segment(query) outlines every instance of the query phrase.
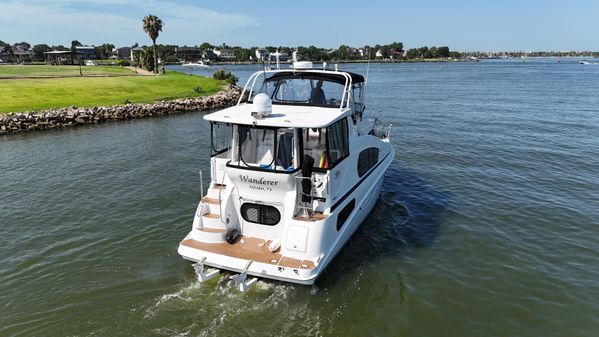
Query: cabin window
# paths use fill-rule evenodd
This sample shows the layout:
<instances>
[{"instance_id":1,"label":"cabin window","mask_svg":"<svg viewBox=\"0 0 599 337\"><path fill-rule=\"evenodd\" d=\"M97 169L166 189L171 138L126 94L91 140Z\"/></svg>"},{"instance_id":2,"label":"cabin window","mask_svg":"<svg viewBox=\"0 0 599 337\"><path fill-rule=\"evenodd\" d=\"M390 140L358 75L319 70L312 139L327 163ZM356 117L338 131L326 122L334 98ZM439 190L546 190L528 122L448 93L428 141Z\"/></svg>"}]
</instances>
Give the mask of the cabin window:
<instances>
[{"instance_id":1,"label":"cabin window","mask_svg":"<svg viewBox=\"0 0 599 337\"><path fill-rule=\"evenodd\" d=\"M326 154L326 128L310 128L308 129L303 129L303 144L304 154L311 156L314 160L314 167L322 169L329 169L328 157Z\"/></svg>"},{"instance_id":2,"label":"cabin window","mask_svg":"<svg viewBox=\"0 0 599 337\"><path fill-rule=\"evenodd\" d=\"M336 228L338 232L345 223L351 214L355 207L355 199L352 199L339 213L337 219Z\"/></svg>"},{"instance_id":3,"label":"cabin window","mask_svg":"<svg viewBox=\"0 0 599 337\"><path fill-rule=\"evenodd\" d=\"M314 160L314 168L322 170L326 170L331 168L349 155L348 133L347 118L342 119L326 128L313 128L303 129L303 144L304 154L311 156Z\"/></svg>"},{"instance_id":4,"label":"cabin window","mask_svg":"<svg viewBox=\"0 0 599 337\"><path fill-rule=\"evenodd\" d=\"M238 130L239 148L234 160L238 166L270 171L287 172L292 172L299 168L299 162L297 159L297 148L296 143L295 130L291 128L264 128L239 125Z\"/></svg>"},{"instance_id":5,"label":"cabin window","mask_svg":"<svg viewBox=\"0 0 599 337\"><path fill-rule=\"evenodd\" d=\"M361 177L365 174L374 166L378 163L379 149L375 147L370 147L360 152L357 166L358 176Z\"/></svg>"},{"instance_id":6,"label":"cabin window","mask_svg":"<svg viewBox=\"0 0 599 337\"><path fill-rule=\"evenodd\" d=\"M241 214L244 220L249 222L254 223L272 226L277 225L280 221L280 213L276 207L267 205L251 203L244 203L241 207Z\"/></svg>"},{"instance_id":7,"label":"cabin window","mask_svg":"<svg viewBox=\"0 0 599 337\"><path fill-rule=\"evenodd\" d=\"M231 147L232 132L232 128L231 124L211 122L211 156L217 156L226 158L227 154Z\"/></svg>"},{"instance_id":8,"label":"cabin window","mask_svg":"<svg viewBox=\"0 0 599 337\"><path fill-rule=\"evenodd\" d=\"M330 165L331 167L335 165L340 161L349 155L348 132L347 118L344 118L331 125L327 129L327 135Z\"/></svg>"}]
</instances>

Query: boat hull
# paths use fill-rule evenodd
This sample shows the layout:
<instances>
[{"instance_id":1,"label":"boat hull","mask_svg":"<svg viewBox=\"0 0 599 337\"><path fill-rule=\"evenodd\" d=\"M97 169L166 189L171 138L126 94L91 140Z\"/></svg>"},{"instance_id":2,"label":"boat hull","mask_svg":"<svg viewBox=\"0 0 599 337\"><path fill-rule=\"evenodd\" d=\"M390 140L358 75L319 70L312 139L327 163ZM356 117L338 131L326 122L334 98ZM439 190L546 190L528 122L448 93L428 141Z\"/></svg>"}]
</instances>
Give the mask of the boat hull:
<instances>
[{"instance_id":1,"label":"boat hull","mask_svg":"<svg viewBox=\"0 0 599 337\"><path fill-rule=\"evenodd\" d=\"M203 264L207 266L238 273L245 272L249 275L281 281L307 285L312 285L334 259L375 206L379 196L385 173L394 157L394 149L390 147L390 151L380 164L371 173L367 178L357 183L356 187L349 193L343 197L344 201L332 215L323 220L325 227L337 227L337 218L342 208L355 199L355 208L339 230L335 240L330 246L329 250L324 253L317 263L306 267L303 261L297 259L295 263L288 263L293 259L281 256L273 256L272 259L278 259L279 263L272 263L267 258L260 261L252 260L251 265L247 265L249 258L218 253L218 250L204 248L201 243L194 242L191 233L180 243L178 253L187 260L195 262L203 261ZM268 255L266 248L270 242L266 240L262 245L264 249L264 253ZM282 260L289 261L284 265L280 265Z\"/></svg>"}]
</instances>

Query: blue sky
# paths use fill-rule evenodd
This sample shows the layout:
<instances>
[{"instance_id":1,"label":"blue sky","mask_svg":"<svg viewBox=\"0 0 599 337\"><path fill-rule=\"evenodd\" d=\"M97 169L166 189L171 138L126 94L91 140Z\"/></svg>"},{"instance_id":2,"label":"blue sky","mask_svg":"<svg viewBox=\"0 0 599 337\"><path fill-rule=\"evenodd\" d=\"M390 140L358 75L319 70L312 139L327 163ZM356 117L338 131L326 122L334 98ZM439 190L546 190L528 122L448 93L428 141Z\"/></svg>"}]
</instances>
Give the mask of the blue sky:
<instances>
[{"instance_id":1,"label":"blue sky","mask_svg":"<svg viewBox=\"0 0 599 337\"><path fill-rule=\"evenodd\" d=\"M113 43L117 46L127 46L134 43L149 44L149 39L141 29L141 19L147 14L154 14L163 19L165 26L157 42L184 45L196 45L206 41L215 44L225 43L247 47L271 45L338 47L341 43L358 47L367 44L383 44L401 40L406 48L447 44L452 50L466 51L479 50L599 50L599 1L582 0L576 1L505 0L492 2L465 0L444 1L430 0L425 2L380 0L360 1L349 0L341 1L205 1L172 0L140 1L110 0L0 0L0 40L11 43L26 41L33 44L40 43L69 45L75 39L87 44Z\"/></svg>"}]
</instances>

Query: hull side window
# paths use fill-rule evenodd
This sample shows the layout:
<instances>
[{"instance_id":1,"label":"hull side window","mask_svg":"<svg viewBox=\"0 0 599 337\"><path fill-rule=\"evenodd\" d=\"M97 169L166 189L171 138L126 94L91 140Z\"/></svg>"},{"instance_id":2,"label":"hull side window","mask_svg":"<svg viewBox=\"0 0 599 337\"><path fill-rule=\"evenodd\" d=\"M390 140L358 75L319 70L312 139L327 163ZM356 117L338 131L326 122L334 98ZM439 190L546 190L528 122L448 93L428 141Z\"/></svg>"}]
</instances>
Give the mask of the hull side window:
<instances>
[{"instance_id":1,"label":"hull side window","mask_svg":"<svg viewBox=\"0 0 599 337\"><path fill-rule=\"evenodd\" d=\"M339 213L338 217L337 218L337 222L336 226L338 232L339 231L345 223L355 207L355 199L352 199Z\"/></svg>"},{"instance_id":2,"label":"hull side window","mask_svg":"<svg viewBox=\"0 0 599 337\"><path fill-rule=\"evenodd\" d=\"M358 176L361 177L367 173L370 169L378 163L379 149L375 147L370 147L360 152L358 160L357 168Z\"/></svg>"}]
</instances>

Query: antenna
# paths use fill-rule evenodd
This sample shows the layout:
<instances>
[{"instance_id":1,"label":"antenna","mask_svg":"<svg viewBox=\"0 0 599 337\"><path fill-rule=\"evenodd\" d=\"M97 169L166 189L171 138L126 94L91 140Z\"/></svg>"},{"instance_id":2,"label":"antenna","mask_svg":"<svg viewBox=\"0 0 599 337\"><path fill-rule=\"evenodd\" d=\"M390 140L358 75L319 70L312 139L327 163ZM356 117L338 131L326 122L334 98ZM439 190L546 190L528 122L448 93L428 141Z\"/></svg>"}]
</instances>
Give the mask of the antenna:
<instances>
[{"instance_id":1,"label":"antenna","mask_svg":"<svg viewBox=\"0 0 599 337\"><path fill-rule=\"evenodd\" d=\"M368 83L369 70L370 64L371 48L368 48L368 57L366 73L365 83L364 86L366 87Z\"/></svg>"},{"instance_id":2,"label":"antenna","mask_svg":"<svg viewBox=\"0 0 599 337\"><path fill-rule=\"evenodd\" d=\"M263 75L265 81L266 79L266 75L265 70L266 72L265 68L264 59L263 57L262 59Z\"/></svg>"}]
</instances>

